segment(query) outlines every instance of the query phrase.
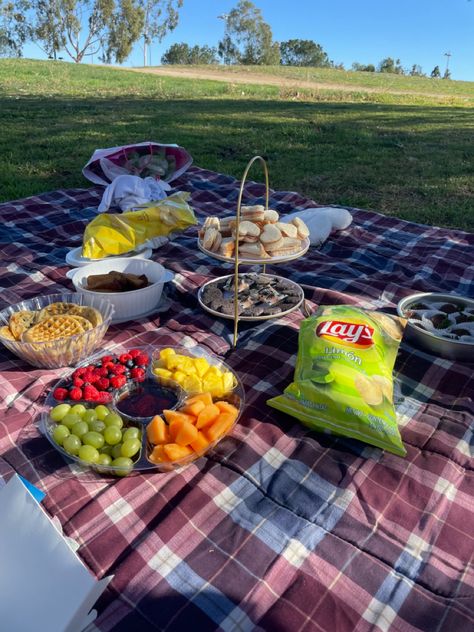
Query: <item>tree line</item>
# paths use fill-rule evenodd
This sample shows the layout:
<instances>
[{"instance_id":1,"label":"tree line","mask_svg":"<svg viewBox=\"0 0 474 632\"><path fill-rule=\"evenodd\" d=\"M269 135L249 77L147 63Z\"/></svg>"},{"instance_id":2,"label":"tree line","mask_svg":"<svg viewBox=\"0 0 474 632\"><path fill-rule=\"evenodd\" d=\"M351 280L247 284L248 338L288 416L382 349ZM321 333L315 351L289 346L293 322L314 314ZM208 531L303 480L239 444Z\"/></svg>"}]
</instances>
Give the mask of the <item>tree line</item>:
<instances>
[{"instance_id":1,"label":"tree line","mask_svg":"<svg viewBox=\"0 0 474 632\"><path fill-rule=\"evenodd\" d=\"M96 54L103 63L122 63L129 57L135 44L141 42L144 64L147 65L148 51L154 41L159 41L177 26L182 0L0 0L0 55L21 56L24 45L28 42L35 42L50 59L57 59L61 53L78 63ZM344 69L343 65L334 62L317 42L306 39L292 39L281 42L274 41L271 27L264 19L261 11L249 0L239 0L238 4L227 14L220 16L225 22L225 33L217 47L204 46L176 43L169 47L160 60L164 64L190 64L279 65ZM399 59L387 57L377 65L354 62L350 70L356 71L388 73L416 76L426 76L418 64L413 64L411 70L404 70ZM435 66L430 77L441 78L439 66ZM447 67L443 77L449 80L450 74Z\"/></svg>"}]
</instances>

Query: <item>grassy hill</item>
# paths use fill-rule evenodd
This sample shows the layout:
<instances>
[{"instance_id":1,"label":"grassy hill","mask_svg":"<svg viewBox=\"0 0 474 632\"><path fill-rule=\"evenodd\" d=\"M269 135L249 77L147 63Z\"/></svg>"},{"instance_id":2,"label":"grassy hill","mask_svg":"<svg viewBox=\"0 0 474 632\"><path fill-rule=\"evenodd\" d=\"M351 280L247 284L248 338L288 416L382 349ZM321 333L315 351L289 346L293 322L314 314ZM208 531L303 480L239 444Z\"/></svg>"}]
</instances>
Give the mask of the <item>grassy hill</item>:
<instances>
[{"instance_id":1,"label":"grassy hill","mask_svg":"<svg viewBox=\"0 0 474 632\"><path fill-rule=\"evenodd\" d=\"M474 160L474 83L320 69L278 68L206 67L150 69L146 72L55 62L0 59L0 109L2 113L0 199L7 200L57 188L88 186L80 171L95 148L148 140L179 143L189 149L197 165L240 177L248 159L257 152L267 158L272 188L295 190L321 203L357 206L425 223L474 230L474 185L472 175ZM177 73L178 77L161 75L162 71Z\"/></svg>"}]
</instances>

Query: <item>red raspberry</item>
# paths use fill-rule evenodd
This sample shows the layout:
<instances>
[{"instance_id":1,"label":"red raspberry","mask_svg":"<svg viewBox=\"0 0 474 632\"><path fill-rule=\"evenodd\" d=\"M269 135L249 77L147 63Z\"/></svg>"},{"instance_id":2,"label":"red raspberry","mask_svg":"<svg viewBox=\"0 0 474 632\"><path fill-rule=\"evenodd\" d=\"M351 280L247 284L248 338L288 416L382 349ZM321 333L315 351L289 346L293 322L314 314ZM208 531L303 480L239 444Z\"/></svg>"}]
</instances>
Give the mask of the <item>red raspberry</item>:
<instances>
[{"instance_id":1,"label":"red raspberry","mask_svg":"<svg viewBox=\"0 0 474 632\"><path fill-rule=\"evenodd\" d=\"M96 374L100 376L101 377L107 377L108 373L108 369L105 367L101 367L96 369Z\"/></svg>"},{"instance_id":2,"label":"red raspberry","mask_svg":"<svg viewBox=\"0 0 474 632\"><path fill-rule=\"evenodd\" d=\"M78 377L75 377L72 382L75 387L79 387L79 388L83 386L84 382L84 380Z\"/></svg>"},{"instance_id":3,"label":"red raspberry","mask_svg":"<svg viewBox=\"0 0 474 632\"><path fill-rule=\"evenodd\" d=\"M121 375L122 374L126 371L126 367L125 366L121 364L117 364L112 370L113 373L117 375Z\"/></svg>"},{"instance_id":4,"label":"red raspberry","mask_svg":"<svg viewBox=\"0 0 474 632\"><path fill-rule=\"evenodd\" d=\"M113 388L117 388L118 389L125 385L127 380L125 376L121 375L118 375L111 378L110 379L110 384Z\"/></svg>"},{"instance_id":5,"label":"red raspberry","mask_svg":"<svg viewBox=\"0 0 474 632\"><path fill-rule=\"evenodd\" d=\"M87 401L96 401L98 396L99 391L93 386L91 385L86 385L83 390L84 392L84 399Z\"/></svg>"},{"instance_id":6,"label":"red raspberry","mask_svg":"<svg viewBox=\"0 0 474 632\"><path fill-rule=\"evenodd\" d=\"M112 399L112 394L105 391L99 391L97 396L95 400L98 404L104 404L109 403Z\"/></svg>"},{"instance_id":7,"label":"red raspberry","mask_svg":"<svg viewBox=\"0 0 474 632\"><path fill-rule=\"evenodd\" d=\"M74 387L69 391L69 398L75 401L82 399L83 393L81 389L82 388Z\"/></svg>"},{"instance_id":8,"label":"red raspberry","mask_svg":"<svg viewBox=\"0 0 474 632\"><path fill-rule=\"evenodd\" d=\"M97 388L101 390L106 390L109 386L110 382L109 379L105 378L106 377L102 377L97 381L96 386Z\"/></svg>"},{"instance_id":9,"label":"red raspberry","mask_svg":"<svg viewBox=\"0 0 474 632\"><path fill-rule=\"evenodd\" d=\"M101 362L104 367L108 362L109 362L113 360L115 358L111 355L106 355L101 358Z\"/></svg>"},{"instance_id":10,"label":"red raspberry","mask_svg":"<svg viewBox=\"0 0 474 632\"><path fill-rule=\"evenodd\" d=\"M138 367L132 369L130 374L132 379L139 381L143 380L145 376L145 371L142 367Z\"/></svg>"},{"instance_id":11,"label":"red raspberry","mask_svg":"<svg viewBox=\"0 0 474 632\"><path fill-rule=\"evenodd\" d=\"M140 365L147 365L149 361L148 355L144 353L140 353L140 355L136 356L135 360L135 364Z\"/></svg>"},{"instance_id":12,"label":"red raspberry","mask_svg":"<svg viewBox=\"0 0 474 632\"><path fill-rule=\"evenodd\" d=\"M126 364L127 361L132 360L132 356L130 354L126 353L125 353L121 355L120 354L119 359L120 363L125 364Z\"/></svg>"},{"instance_id":13,"label":"red raspberry","mask_svg":"<svg viewBox=\"0 0 474 632\"><path fill-rule=\"evenodd\" d=\"M133 359L143 353L142 352L140 349L133 349L128 352L132 359Z\"/></svg>"},{"instance_id":14,"label":"red raspberry","mask_svg":"<svg viewBox=\"0 0 474 632\"><path fill-rule=\"evenodd\" d=\"M85 367L80 367L76 369L73 374L73 377L82 377L82 375L86 372L87 368Z\"/></svg>"},{"instance_id":15,"label":"red raspberry","mask_svg":"<svg viewBox=\"0 0 474 632\"><path fill-rule=\"evenodd\" d=\"M113 369L116 365L114 362L110 361L107 361L103 366L109 370Z\"/></svg>"},{"instance_id":16,"label":"red raspberry","mask_svg":"<svg viewBox=\"0 0 474 632\"><path fill-rule=\"evenodd\" d=\"M64 388L58 387L53 392L53 397L57 400L62 401L68 398L68 390Z\"/></svg>"}]
</instances>

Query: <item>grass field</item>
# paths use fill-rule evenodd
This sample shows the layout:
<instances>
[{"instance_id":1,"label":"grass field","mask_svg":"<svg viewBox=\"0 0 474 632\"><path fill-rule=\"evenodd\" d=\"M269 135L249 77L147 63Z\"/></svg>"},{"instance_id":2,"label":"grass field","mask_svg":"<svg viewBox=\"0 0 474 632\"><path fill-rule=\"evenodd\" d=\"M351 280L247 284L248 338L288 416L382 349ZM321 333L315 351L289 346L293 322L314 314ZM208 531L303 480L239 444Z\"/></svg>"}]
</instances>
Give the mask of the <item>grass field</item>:
<instances>
[{"instance_id":1,"label":"grass field","mask_svg":"<svg viewBox=\"0 0 474 632\"><path fill-rule=\"evenodd\" d=\"M433 80L337 71L294 69L257 69L259 73L275 77L291 74L291 82L305 81L302 90L286 85L265 85L255 80L255 69L237 69L248 73L249 83L235 83L231 78L236 69L221 69L228 81L216 81L154 75L101 67L26 60L0 60L0 107L1 117L0 151L3 159L0 171L0 200L9 200L57 188L88 186L80 171L94 149L145 140L180 143L190 151L197 165L240 177L248 159L257 152L267 158L272 188L298 191L318 202L362 207L424 223L474 230L474 83ZM317 82L317 88L307 87L307 82Z\"/></svg>"}]
</instances>

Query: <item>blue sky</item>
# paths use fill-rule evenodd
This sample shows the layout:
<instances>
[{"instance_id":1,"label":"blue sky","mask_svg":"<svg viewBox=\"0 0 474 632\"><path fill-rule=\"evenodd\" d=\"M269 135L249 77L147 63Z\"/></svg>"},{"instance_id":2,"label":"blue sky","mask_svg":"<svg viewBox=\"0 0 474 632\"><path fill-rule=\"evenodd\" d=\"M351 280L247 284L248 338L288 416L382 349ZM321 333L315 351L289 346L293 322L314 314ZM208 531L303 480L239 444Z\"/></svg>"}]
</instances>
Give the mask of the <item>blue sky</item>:
<instances>
[{"instance_id":1,"label":"blue sky","mask_svg":"<svg viewBox=\"0 0 474 632\"><path fill-rule=\"evenodd\" d=\"M403 66L409 68L416 62L429 74L436 64L444 71L447 59L444 52L451 52L449 64L453 79L474 81L474 0L358 0L255 0L254 4L261 9L264 18L271 26L275 40L280 41L294 38L311 39L321 44L333 61L343 63L348 69L354 61L377 64L384 57L400 58ZM225 23L217 17L236 6L238 0L184 0L178 27L159 44L155 42L151 51L151 63L158 66L162 54L172 43L184 41L191 45L216 45L224 33ZM138 45L124 66L143 65L143 53ZM28 47L23 53L28 57L43 57L37 47Z\"/></svg>"}]
</instances>

